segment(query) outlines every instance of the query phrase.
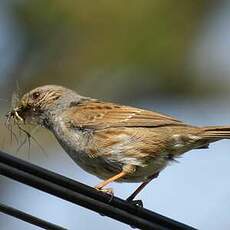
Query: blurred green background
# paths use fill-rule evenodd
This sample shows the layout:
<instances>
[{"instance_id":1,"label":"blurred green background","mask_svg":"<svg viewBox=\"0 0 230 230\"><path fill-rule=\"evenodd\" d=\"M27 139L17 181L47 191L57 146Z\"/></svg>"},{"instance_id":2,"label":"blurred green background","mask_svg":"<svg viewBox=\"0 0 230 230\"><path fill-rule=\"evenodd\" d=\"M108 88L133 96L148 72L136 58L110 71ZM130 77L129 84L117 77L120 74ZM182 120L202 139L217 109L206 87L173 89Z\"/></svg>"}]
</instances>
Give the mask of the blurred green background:
<instances>
[{"instance_id":1,"label":"blurred green background","mask_svg":"<svg viewBox=\"0 0 230 230\"><path fill-rule=\"evenodd\" d=\"M201 125L229 124L230 74L230 1L183 0L142 0L122 1L100 0L96 1L46 0L0 0L0 110L1 114L0 131L0 148L24 159L92 186L98 183L98 179L85 173L74 164L60 147L49 132L41 130L34 135L47 152L47 157L34 142L29 154L27 144L17 152L18 144L15 140L11 141L9 130L4 127L5 115L11 105L11 95L15 90L22 94L35 87L46 84L58 84L71 88L84 95L160 111L170 114L190 123ZM145 207L200 229L230 229L229 212L230 203L229 198L230 189L229 172L229 141L223 141L212 146L211 150L201 150L187 155L181 160L182 164L175 164L163 171L159 179L144 190L140 197L144 201ZM103 229L106 223L112 230L122 229L126 230L127 226L80 208L58 199L2 177L0 181L0 201L70 229ZM0 230L18 229L33 230L38 228L0 214ZM115 194L125 199L138 184L114 184Z\"/></svg>"},{"instance_id":2,"label":"blurred green background","mask_svg":"<svg viewBox=\"0 0 230 230\"><path fill-rule=\"evenodd\" d=\"M93 96L112 98L124 100L140 97L152 97L156 95L199 96L206 96L214 91L220 90L220 86L202 79L192 68L189 58L194 45L199 35L199 31L208 11L216 5L210 1L199 0L187 1L172 1L168 0L158 1L145 0L121 1L110 1L106 0L92 1L63 1L42 0L38 1L9 1L10 9L18 31L16 35L20 41L14 40L21 46L7 83L13 89L16 79L23 90L39 85L50 83L62 84L78 90L83 93Z\"/></svg>"}]
</instances>

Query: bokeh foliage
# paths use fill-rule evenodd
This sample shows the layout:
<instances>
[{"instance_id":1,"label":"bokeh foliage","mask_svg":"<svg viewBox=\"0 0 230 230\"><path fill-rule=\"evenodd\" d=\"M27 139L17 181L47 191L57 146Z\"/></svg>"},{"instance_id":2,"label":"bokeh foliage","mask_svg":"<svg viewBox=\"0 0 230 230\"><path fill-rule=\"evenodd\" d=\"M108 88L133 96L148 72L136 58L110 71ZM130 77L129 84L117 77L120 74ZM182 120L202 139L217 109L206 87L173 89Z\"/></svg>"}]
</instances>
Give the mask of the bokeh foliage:
<instances>
[{"instance_id":1,"label":"bokeh foliage","mask_svg":"<svg viewBox=\"0 0 230 230\"><path fill-rule=\"evenodd\" d=\"M200 0L175 1L165 0L151 1L153 0L112 1L105 0L93 1L34 0L14 4L16 17L25 37L25 50L19 63L21 72L17 73L17 77L28 80L23 87L32 87L41 84L53 83L66 85L94 96L108 94L112 97L127 97L138 94L148 96L156 93L179 94L189 94L196 93L195 89L199 90L199 79L189 71L187 57L195 38L202 20L210 6L210 1Z\"/></svg>"}]
</instances>

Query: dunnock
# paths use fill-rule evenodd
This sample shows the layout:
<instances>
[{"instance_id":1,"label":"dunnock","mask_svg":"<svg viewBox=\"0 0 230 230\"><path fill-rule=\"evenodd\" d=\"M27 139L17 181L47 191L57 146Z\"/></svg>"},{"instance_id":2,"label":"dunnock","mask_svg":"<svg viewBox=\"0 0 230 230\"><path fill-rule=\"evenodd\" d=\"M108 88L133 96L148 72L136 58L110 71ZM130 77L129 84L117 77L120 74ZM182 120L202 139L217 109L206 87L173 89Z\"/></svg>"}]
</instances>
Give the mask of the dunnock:
<instances>
[{"instance_id":1,"label":"dunnock","mask_svg":"<svg viewBox=\"0 0 230 230\"><path fill-rule=\"evenodd\" d=\"M50 130L55 136L60 144L74 161L82 168L88 172L95 175L104 180L94 188L102 191L106 185L113 181L126 182L143 182L128 199L130 201L154 178L175 158L192 149L207 148L209 143L230 137L230 126L217 126L197 127L186 124L172 117L158 113L141 109L102 101L82 96L71 90L60 86L52 85L45 85L32 90L24 95L13 110L8 113L8 117L28 123L33 123L38 124Z\"/></svg>"}]
</instances>

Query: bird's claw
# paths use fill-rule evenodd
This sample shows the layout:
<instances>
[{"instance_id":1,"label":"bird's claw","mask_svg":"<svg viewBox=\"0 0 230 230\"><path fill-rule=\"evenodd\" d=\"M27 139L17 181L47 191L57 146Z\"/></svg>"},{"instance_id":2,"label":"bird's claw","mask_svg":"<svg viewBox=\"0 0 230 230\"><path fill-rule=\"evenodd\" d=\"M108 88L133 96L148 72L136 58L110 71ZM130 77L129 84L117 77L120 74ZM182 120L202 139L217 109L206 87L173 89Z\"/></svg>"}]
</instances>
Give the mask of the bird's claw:
<instances>
[{"instance_id":1,"label":"bird's claw","mask_svg":"<svg viewBox=\"0 0 230 230\"><path fill-rule=\"evenodd\" d=\"M113 190L112 188L99 188L95 187L95 189L102 192L113 196L114 195Z\"/></svg>"},{"instance_id":2,"label":"bird's claw","mask_svg":"<svg viewBox=\"0 0 230 230\"><path fill-rule=\"evenodd\" d=\"M129 200L127 199L128 202L133 205L143 208L143 204L142 200Z\"/></svg>"},{"instance_id":3,"label":"bird's claw","mask_svg":"<svg viewBox=\"0 0 230 230\"><path fill-rule=\"evenodd\" d=\"M110 203L112 200L114 196L114 193L112 188L101 188L95 187L96 190L100 191L109 195L110 195L110 198L108 202Z\"/></svg>"}]
</instances>

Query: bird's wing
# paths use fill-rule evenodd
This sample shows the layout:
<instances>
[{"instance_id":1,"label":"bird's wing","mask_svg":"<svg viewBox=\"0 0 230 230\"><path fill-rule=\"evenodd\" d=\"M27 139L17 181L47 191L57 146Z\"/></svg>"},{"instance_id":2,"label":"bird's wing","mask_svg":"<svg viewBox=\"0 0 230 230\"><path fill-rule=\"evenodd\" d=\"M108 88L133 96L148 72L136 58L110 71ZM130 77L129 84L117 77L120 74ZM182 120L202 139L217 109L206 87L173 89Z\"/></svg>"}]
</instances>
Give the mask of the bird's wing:
<instances>
[{"instance_id":1,"label":"bird's wing","mask_svg":"<svg viewBox=\"0 0 230 230\"><path fill-rule=\"evenodd\" d=\"M185 125L184 123L170 116L159 113L132 107L120 105L112 103L107 102L103 102L96 100L88 100L73 106L67 110L65 115L70 119L71 124L75 127L87 128L98 129L121 127L155 127L171 125Z\"/></svg>"}]
</instances>

